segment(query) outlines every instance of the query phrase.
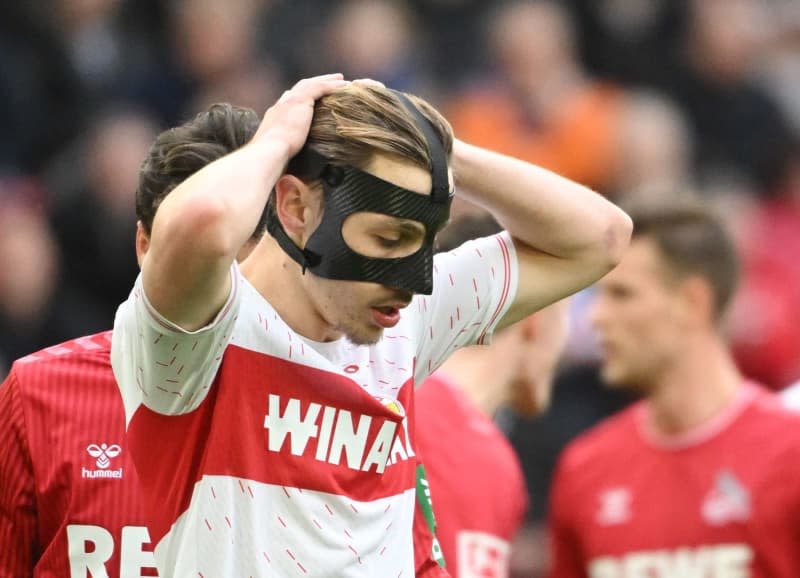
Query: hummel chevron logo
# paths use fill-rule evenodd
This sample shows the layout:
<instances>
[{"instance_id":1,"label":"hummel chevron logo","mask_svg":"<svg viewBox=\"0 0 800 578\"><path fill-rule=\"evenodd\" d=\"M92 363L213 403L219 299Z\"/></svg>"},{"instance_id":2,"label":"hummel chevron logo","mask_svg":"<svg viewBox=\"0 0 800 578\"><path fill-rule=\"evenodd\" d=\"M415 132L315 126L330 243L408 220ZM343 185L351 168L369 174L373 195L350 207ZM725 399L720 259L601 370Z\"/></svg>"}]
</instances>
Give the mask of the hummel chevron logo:
<instances>
[{"instance_id":1,"label":"hummel chevron logo","mask_svg":"<svg viewBox=\"0 0 800 578\"><path fill-rule=\"evenodd\" d=\"M95 444L90 444L86 449L87 453L93 458L98 469L91 470L84 467L82 469L82 478L122 478L123 468L110 469L112 459L120 455L122 449L119 445L103 443L99 445Z\"/></svg>"}]
</instances>

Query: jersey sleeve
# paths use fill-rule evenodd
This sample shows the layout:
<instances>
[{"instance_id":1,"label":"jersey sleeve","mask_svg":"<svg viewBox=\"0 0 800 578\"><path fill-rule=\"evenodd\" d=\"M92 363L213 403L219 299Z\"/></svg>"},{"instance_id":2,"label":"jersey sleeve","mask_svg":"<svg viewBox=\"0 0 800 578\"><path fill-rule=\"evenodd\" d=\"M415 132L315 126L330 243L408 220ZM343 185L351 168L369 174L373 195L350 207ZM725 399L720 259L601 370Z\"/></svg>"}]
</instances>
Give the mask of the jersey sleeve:
<instances>
[{"instance_id":1,"label":"jersey sleeve","mask_svg":"<svg viewBox=\"0 0 800 578\"><path fill-rule=\"evenodd\" d=\"M128 299L118 309L115 320L111 351L111 363L123 397L127 423L141 404L154 412L166 415L184 414L196 409L205 397L214 379L237 318L243 279L236 263L231 269L231 292L226 303L211 323L197 331L185 331L159 314L149 302L144 292L141 273Z\"/></svg>"},{"instance_id":2,"label":"jersey sleeve","mask_svg":"<svg viewBox=\"0 0 800 578\"><path fill-rule=\"evenodd\" d=\"M34 475L27 440L27 436L22 406L19 399L17 378L13 369L0 388L0 471L0 576L26 577L32 576L37 540Z\"/></svg>"},{"instance_id":3,"label":"jersey sleeve","mask_svg":"<svg viewBox=\"0 0 800 578\"><path fill-rule=\"evenodd\" d=\"M548 524L550 571L547 578L587 578L579 544L572 521L572 513L568 487L570 475L566 466L563 454L554 475L548 510Z\"/></svg>"},{"instance_id":4,"label":"jersey sleeve","mask_svg":"<svg viewBox=\"0 0 800 578\"><path fill-rule=\"evenodd\" d=\"M434 288L431 296L417 295L412 305L418 314L416 327L417 359L415 374L416 383L421 384L455 349L472 344L488 344L491 340L492 332L513 301L516 291L518 279L518 268L513 243L509 234L505 232L495 235L470 241L450 252L438 254L434 260Z\"/></svg>"}]
</instances>

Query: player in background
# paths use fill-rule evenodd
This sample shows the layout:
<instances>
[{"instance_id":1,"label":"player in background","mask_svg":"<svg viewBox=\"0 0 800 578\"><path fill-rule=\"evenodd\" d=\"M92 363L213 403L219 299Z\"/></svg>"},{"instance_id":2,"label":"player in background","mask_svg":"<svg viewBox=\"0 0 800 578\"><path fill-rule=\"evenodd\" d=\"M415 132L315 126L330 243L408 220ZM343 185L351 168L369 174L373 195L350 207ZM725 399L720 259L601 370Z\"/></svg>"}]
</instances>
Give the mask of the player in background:
<instances>
[{"instance_id":1,"label":"player in background","mask_svg":"<svg viewBox=\"0 0 800 578\"><path fill-rule=\"evenodd\" d=\"M268 112L251 143L195 174L164 200L155 219L149 247L131 297L118 310L112 344L112 364L125 401L129 440L149 511L157 565L165 574L267 576L308 575L393 576L414 573L412 533L415 487L413 389L456 348L489 339L495 328L510 324L594 282L616 264L627 245L631 224L625 213L594 192L540 168L452 140L447 122L424 101L366 82L346 82L337 74L297 82ZM463 252L432 257L434 236L447 219L452 189L450 167L460 193L488 208L508 232L475 242ZM273 190L269 207L269 232L239 268L233 261ZM159 452L148 451L152 438L160 439Z\"/></svg>"},{"instance_id":2,"label":"player in background","mask_svg":"<svg viewBox=\"0 0 800 578\"><path fill-rule=\"evenodd\" d=\"M508 576L511 543L524 521L528 505L528 494L522 469L515 451L503 433L492 420L501 407L512 407L524 416L536 415L547 407L557 363L567 337L568 301L563 300L495 333L491 345L468 347L458 350L417 389L415 403L417 418L417 448L426 468L436 520L436 535L441 545L448 572L456 578L490 576L499 578ZM438 239L440 250L453 250L469 240L495 233L499 225L488 215L467 215L448 225ZM415 529L421 521L419 515L415 519Z\"/></svg>"},{"instance_id":3,"label":"player in background","mask_svg":"<svg viewBox=\"0 0 800 578\"><path fill-rule=\"evenodd\" d=\"M601 280L591 316L602 353L602 379L612 387L631 388L644 398L571 442L561 457L554 481L549 514L552 544L550 578L613 578L699 576L706 578L790 578L800 576L800 417L783 409L775 395L743 378L733 361L722 330L724 316L738 283L739 267L734 244L723 224L708 208L689 200L674 198L629 209L634 222L633 240L620 265Z\"/></svg>"},{"instance_id":4,"label":"player in background","mask_svg":"<svg viewBox=\"0 0 800 578\"><path fill-rule=\"evenodd\" d=\"M57 576L75 578L120 578L157 575L141 502L138 478L126 444L124 409L110 363L111 331L72 340L37 352L16 361L0 389L0 501L0 577ZM141 248L149 237L154 214L163 198L180 182L210 162L244 145L253 137L260 121L254 111L226 105L215 105L186 124L160 134L151 149L162 161L160 180L142 183L137 196L137 248ZM238 258L243 258L263 234L265 225L263 218ZM158 443L153 443L151 451L158 451Z\"/></svg>"}]
</instances>

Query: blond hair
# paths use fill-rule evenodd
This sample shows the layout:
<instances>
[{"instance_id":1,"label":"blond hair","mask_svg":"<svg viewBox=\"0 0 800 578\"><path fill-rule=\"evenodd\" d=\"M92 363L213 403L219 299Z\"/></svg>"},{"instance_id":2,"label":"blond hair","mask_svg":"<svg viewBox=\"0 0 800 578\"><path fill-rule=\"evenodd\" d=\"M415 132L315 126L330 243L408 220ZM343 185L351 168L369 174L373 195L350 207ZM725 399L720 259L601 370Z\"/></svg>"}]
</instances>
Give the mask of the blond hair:
<instances>
[{"instance_id":1,"label":"blond hair","mask_svg":"<svg viewBox=\"0 0 800 578\"><path fill-rule=\"evenodd\" d=\"M375 154L384 154L408 160L430 171L432 164L426 141L413 115L404 107L399 98L391 89L353 84L324 97L317 102L307 143L334 163L364 168ZM441 142L448 159L452 151L453 135L450 125L435 108L422 99L413 95L406 95L430 123Z\"/></svg>"}]
</instances>

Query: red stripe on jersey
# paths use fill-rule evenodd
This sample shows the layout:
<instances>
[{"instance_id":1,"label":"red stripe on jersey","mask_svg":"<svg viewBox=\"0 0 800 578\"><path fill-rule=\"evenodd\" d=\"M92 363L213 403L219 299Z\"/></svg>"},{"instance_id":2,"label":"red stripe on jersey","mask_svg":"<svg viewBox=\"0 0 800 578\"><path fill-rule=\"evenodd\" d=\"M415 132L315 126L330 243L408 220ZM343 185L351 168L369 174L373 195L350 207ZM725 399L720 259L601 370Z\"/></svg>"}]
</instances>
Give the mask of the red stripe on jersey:
<instances>
[{"instance_id":1,"label":"red stripe on jersey","mask_svg":"<svg viewBox=\"0 0 800 578\"><path fill-rule=\"evenodd\" d=\"M292 488L301 488L345 496L358 501L368 501L395 495L414 487L414 463L408 459L410 444L400 415L374 398L355 382L346 377L235 346L229 344L216 378L207 396L197 409L185 415L169 416L158 414L142 406L134 414L128 429L136 465L155 521L151 535L156 544L189 505L195 484L205 475L221 475ZM393 465L388 465L382 474L366 458L388 431L392 431L390 454L397 442L404 448ZM399 402L406 408L410 408L413 385L410 378L399 391ZM347 446L342 440L360 438L363 443Z\"/></svg>"},{"instance_id":2,"label":"red stripe on jersey","mask_svg":"<svg viewBox=\"0 0 800 578\"><path fill-rule=\"evenodd\" d=\"M30 576L33 565L32 553L38 549L36 524L34 479L28 446L25 433L24 416L18 393L18 382L13 371L0 388L0 414L4 423L0 430L0 511L5 512L0 518L0 567L0 576Z\"/></svg>"},{"instance_id":3,"label":"red stripe on jersey","mask_svg":"<svg viewBox=\"0 0 800 578\"><path fill-rule=\"evenodd\" d=\"M500 247L503 258L503 286L500 298L497 306L492 316L490 322L486 325L487 329L493 326L505 306L509 294L511 279L511 274L510 253L505 241L500 235L494 236ZM480 336L477 341L478 344L483 344L488 332L485 330Z\"/></svg>"},{"instance_id":4,"label":"red stripe on jersey","mask_svg":"<svg viewBox=\"0 0 800 578\"><path fill-rule=\"evenodd\" d=\"M137 477L125 440L125 420L121 397L110 364L110 331L70 341L35 353L16 362L0 392L0 511L12 512L11 531L7 529L8 518L0 514L0 576L71 576L70 550L74 555L73 563L77 573L83 569L94 547L110 548L111 556L100 563L109 578L117 578L121 575L155 575L153 569L140 569L136 552L122 553L124 530L142 531L145 524ZM80 538L69 543L68 527ZM82 539L91 536L101 540L102 544ZM104 446L112 451L96 455ZM121 571L120 566L126 558L128 566Z\"/></svg>"}]
</instances>

